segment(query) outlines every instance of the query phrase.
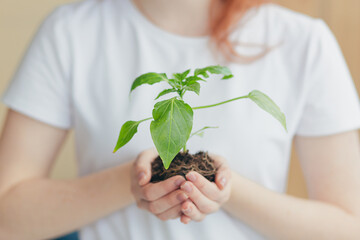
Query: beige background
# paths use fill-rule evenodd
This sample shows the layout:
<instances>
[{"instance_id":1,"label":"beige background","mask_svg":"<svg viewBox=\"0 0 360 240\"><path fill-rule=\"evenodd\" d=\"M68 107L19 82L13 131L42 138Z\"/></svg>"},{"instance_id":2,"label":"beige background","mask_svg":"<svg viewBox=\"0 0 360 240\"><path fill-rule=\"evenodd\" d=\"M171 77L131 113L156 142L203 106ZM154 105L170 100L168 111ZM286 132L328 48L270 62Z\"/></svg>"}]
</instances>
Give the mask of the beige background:
<instances>
[{"instance_id":1,"label":"beige background","mask_svg":"<svg viewBox=\"0 0 360 240\"><path fill-rule=\"evenodd\" d=\"M0 94L4 90L15 70L34 32L45 16L55 7L64 3L71 2L71 0L26 0L22 1L6 0L0 0ZM323 18L328 24L334 32L342 48L354 78L359 93L360 91L360 0L275 0L278 2L297 11L303 12L310 15ZM74 158L73 136L70 134L68 140L59 156L52 173L52 177L57 178L71 178L76 177L76 169ZM303 180L299 164L294 156L293 157L290 170L289 184L288 193L301 197L306 197L306 189ZM3 121L5 116L6 108L0 104L0 125Z\"/></svg>"}]
</instances>

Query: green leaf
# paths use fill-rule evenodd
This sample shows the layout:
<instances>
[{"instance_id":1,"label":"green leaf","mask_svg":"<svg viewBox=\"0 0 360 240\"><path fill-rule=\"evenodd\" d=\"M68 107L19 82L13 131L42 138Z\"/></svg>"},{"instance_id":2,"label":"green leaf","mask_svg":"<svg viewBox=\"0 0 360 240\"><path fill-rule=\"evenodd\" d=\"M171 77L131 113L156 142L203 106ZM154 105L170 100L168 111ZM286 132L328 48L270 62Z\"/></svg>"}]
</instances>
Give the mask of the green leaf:
<instances>
[{"instance_id":1,"label":"green leaf","mask_svg":"<svg viewBox=\"0 0 360 240\"><path fill-rule=\"evenodd\" d=\"M165 73L159 73L149 72L151 73L146 73L136 78L133 83L131 87L131 91L130 92L132 91L139 86L144 84L148 84L151 85L159 82L164 81L168 82L168 79Z\"/></svg>"},{"instance_id":2,"label":"green leaf","mask_svg":"<svg viewBox=\"0 0 360 240\"><path fill-rule=\"evenodd\" d=\"M161 92L159 94L155 99L156 100L162 96L163 96L170 93L174 92L178 92L177 91L176 89L166 89Z\"/></svg>"},{"instance_id":3,"label":"green leaf","mask_svg":"<svg viewBox=\"0 0 360 240\"><path fill-rule=\"evenodd\" d=\"M228 79L233 78L233 75L231 74L230 75L226 75L221 79L225 80Z\"/></svg>"},{"instance_id":4,"label":"green leaf","mask_svg":"<svg viewBox=\"0 0 360 240\"><path fill-rule=\"evenodd\" d=\"M280 122L287 132L286 119L285 115L275 103L272 99L265 94L257 90L253 90L253 91L249 93L248 97L253 101L261 108L272 115L275 118Z\"/></svg>"},{"instance_id":5,"label":"green leaf","mask_svg":"<svg viewBox=\"0 0 360 240\"><path fill-rule=\"evenodd\" d=\"M183 86L183 81L182 77L180 73L175 73L173 74L174 80L173 78L175 85L176 88L181 88L182 84Z\"/></svg>"},{"instance_id":6,"label":"green leaf","mask_svg":"<svg viewBox=\"0 0 360 240\"><path fill-rule=\"evenodd\" d=\"M175 73L173 74L174 78L178 81L177 82L181 84L182 82L187 76L190 72L191 69L189 69L187 70L182 73Z\"/></svg>"},{"instance_id":7,"label":"green leaf","mask_svg":"<svg viewBox=\"0 0 360 240\"><path fill-rule=\"evenodd\" d=\"M169 83L171 87L178 89L182 88L181 87L181 82L179 82L179 80L175 78L173 79L169 79L168 83Z\"/></svg>"},{"instance_id":8,"label":"green leaf","mask_svg":"<svg viewBox=\"0 0 360 240\"><path fill-rule=\"evenodd\" d=\"M187 78L186 79L185 83L187 84L191 84L191 83L199 81L203 81L206 82L206 80L201 78L198 76L191 76Z\"/></svg>"},{"instance_id":9,"label":"green leaf","mask_svg":"<svg viewBox=\"0 0 360 240\"><path fill-rule=\"evenodd\" d=\"M203 77L207 78L210 76L206 73L208 72L212 74L220 74L224 75L222 79L228 79L233 77L233 76L230 69L228 67L216 65L217 66L209 66L204 68L198 69L195 70L194 74L195 76L200 75L205 76Z\"/></svg>"},{"instance_id":10,"label":"green leaf","mask_svg":"<svg viewBox=\"0 0 360 240\"><path fill-rule=\"evenodd\" d=\"M165 169L169 169L168 168L173 159L177 154L186 144L191 132L193 123L193 112L190 106L182 101L175 98L170 99L166 100L156 103L152 114L154 119L151 123L150 128L152 138L161 159L162 159Z\"/></svg>"},{"instance_id":11,"label":"green leaf","mask_svg":"<svg viewBox=\"0 0 360 240\"><path fill-rule=\"evenodd\" d=\"M192 84L188 85L187 85L183 88L188 91L192 91L196 93L198 96L200 93L200 84L197 82L193 82Z\"/></svg>"},{"instance_id":12,"label":"green leaf","mask_svg":"<svg viewBox=\"0 0 360 240\"><path fill-rule=\"evenodd\" d=\"M190 72L192 70L190 69L189 69L185 71L181 74L181 80L184 80Z\"/></svg>"},{"instance_id":13,"label":"green leaf","mask_svg":"<svg viewBox=\"0 0 360 240\"><path fill-rule=\"evenodd\" d=\"M121 128L117 143L114 149L114 153L119 149L130 141L137 131L138 125L143 121L127 121L126 124L125 122Z\"/></svg>"},{"instance_id":14,"label":"green leaf","mask_svg":"<svg viewBox=\"0 0 360 240\"><path fill-rule=\"evenodd\" d=\"M179 73L173 73L174 78L175 82L180 83L181 83L182 78L181 80L181 74Z\"/></svg>"},{"instance_id":15,"label":"green leaf","mask_svg":"<svg viewBox=\"0 0 360 240\"><path fill-rule=\"evenodd\" d=\"M174 75L173 73L173 77L175 78L171 79L170 78L170 82L173 84L170 84L171 86L179 89L180 87L181 89L182 83L183 85L180 74L175 73Z\"/></svg>"},{"instance_id":16,"label":"green leaf","mask_svg":"<svg viewBox=\"0 0 360 240\"><path fill-rule=\"evenodd\" d=\"M190 139L192 136L198 135L197 136L203 137L204 133L204 132L207 128L208 129L220 128L218 127L207 126L202 128L201 129L196 131L190 135Z\"/></svg>"},{"instance_id":17,"label":"green leaf","mask_svg":"<svg viewBox=\"0 0 360 240\"><path fill-rule=\"evenodd\" d=\"M207 70L201 69L196 69L194 73L195 76L201 75L206 78L210 77L209 76L206 71Z\"/></svg>"}]
</instances>

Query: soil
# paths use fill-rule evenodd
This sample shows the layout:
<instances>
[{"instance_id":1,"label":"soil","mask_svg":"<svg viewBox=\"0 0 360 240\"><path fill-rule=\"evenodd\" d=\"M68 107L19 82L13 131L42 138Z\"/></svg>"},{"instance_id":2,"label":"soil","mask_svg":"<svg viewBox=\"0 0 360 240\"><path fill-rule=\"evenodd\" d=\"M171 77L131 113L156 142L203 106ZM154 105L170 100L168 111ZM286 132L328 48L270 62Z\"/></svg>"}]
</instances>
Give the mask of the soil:
<instances>
[{"instance_id":1,"label":"soil","mask_svg":"<svg viewBox=\"0 0 360 240\"><path fill-rule=\"evenodd\" d=\"M192 171L196 171L202 175L210 181L214 182L215 180L216 169L214 165L214 160L210 158L207 152L203 152L201 151L195 154L191 154L187 151L186 153L182 152L178 153L170 165L170 167L166 170L163 165L162 160L158 156L152 163L152 175L151 182L156 183L154 182L159 182L167 179L176 175L180 175L184 177L188 172Z\"/></svg>"}]
</instances>

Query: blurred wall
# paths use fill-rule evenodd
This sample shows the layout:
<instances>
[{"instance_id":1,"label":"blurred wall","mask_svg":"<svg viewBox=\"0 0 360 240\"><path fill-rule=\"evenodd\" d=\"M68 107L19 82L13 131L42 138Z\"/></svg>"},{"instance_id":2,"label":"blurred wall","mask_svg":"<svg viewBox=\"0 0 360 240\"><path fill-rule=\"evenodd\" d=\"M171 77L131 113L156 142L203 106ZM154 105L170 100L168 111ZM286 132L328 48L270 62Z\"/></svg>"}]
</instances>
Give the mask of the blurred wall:
<instances>
[{"instance_id":1,"label":"blurred wall","mask_svg":"<svg viewBox=\"0 0 360 240\"><path fill-rule=\"evenodd\" d=\"M0 94L4 90L15 70L34 32L45 16L55 7L64 3L71 2L71 0L29 0L25 1L1 0L0 3ZM359 93L360 91L360 0L276 0L274 1L293 9L316 17L323 18L328 24L334 32L342 48L354 78ZM52 177L57 178L72 178L76 176L76 166L74 160L73 136L70 134L68 140L59 156L52 172ZM293 154L290 170L288 193L301 197L306 197L306 191L300 167L293 152ZM3 122L6 110L4 106L0 104L0 124Z\"/></svg>"},{"instance_id":2,"label":"blurred wall","mask_svg":"<svg viewBox=\"0 0 360 240\"><path fill-rule=\"evenodd\" d=\"M360 0L273 0L282 5L303 13L316 17L324 19L334 33L341 47L351 72L358 92L360 93ZM288 193L294 195L301 197L306 196L306 189L301 172L300 165L297 160L294 152L290 168L290 172L288 188Z\"/></svg>"},{"instance_id":3,"label":"blurred wall","mask_svg":"<svg viewBox=\"0 0 360 240\"><path fill-rule=\"evenodd\" d=\"M7 85L15 71L33 35L45 17L57 6L69 2L73 2L73 0L14 0L0 0L0 94L4 91ZM69 138L59 156L53 171L52 176L58 178L72 178L76 176L76 166L74 160L74 151L72 134L70 134ZM4 105L0 104L0 126L3 122L6 114L6 109Z\"/></svg>"}]
</instances>

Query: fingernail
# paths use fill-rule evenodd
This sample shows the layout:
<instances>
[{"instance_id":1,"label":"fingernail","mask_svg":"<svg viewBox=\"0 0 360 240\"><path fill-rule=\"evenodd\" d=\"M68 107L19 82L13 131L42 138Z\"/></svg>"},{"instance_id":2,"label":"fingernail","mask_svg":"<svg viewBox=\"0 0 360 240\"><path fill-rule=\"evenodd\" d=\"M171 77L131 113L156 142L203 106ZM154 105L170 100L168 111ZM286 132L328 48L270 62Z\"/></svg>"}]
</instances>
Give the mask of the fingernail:
<instances>
[{"instance_id":1,"label":"fingernail","mask_svg":"<svg viewBox=\"0 0 360 240\"><path fill-rule=\"evenodd\" d=\"M225 187L226 183L226 178L224 177L222 177L220 181L220 185L223 187Z\"/></svg>"},{"instance_id":2,"label":"fingernail","mask_svg":"<svg viewBox=\"0 0 360 240\"><path fill-rule=\"evenodd\" d=\"M188 208L182 210L183 212L188 214L189 212L190 214L192 210L189 206Z\"/></svg>"},{"instance_id":3,"label":"fingernail","mask_svg":"<svg viewBox=\"0 0 360 240\"><path fill-rule=\"evenodd\" d=\"M196 175L193 173L188 173L186 176L187 179L193 182L197 181L196 180Z\"/></svg>"},{"instance_id":4,"label":"fingernail","mask_svg":"<svg viewBox=\"0 0 360 240\"><path fill-rule=\"evenodd\" d=\"M178 178L175 182L175 184L174 182L175 186L179 187L179 186L186 180L182 178Z\"/></svg>"},{"instance_id":5,"label":"fingernail","mask_svg":"<svg viewBox=\"0 0 360 240\"><path fill-rule=\"evenodd\" d=\"M192 192L192 188L189 183L184 183L186 184L182 185L181 189L182 189L186 192L191 193Z\"/></svg>"},{"instance_id":6,"label":"fingernail","mask_svg":"<svg viewBox=\"0 0 360 240\"><path fill-rule=\"evenodd\" d=\"M176 196L179 201L181 202L185 201L188 197L186 194L182 193L180 194L179 194Z\"/></svg>"},{"instance_id":7,"label":"fingernail","mask_svg":"<svg viewBox=\"0 0 360 240\"><path fill-rule=\"evenodd\" d=\"M144 172L140 172L138 175L138 181L141 182L141 180L145 177L145 173Z\"/></svg>"}]
</instances>

